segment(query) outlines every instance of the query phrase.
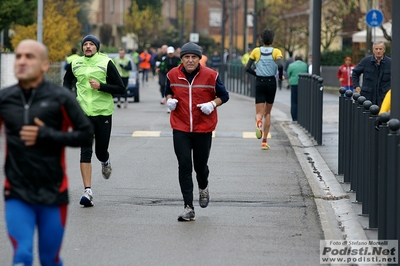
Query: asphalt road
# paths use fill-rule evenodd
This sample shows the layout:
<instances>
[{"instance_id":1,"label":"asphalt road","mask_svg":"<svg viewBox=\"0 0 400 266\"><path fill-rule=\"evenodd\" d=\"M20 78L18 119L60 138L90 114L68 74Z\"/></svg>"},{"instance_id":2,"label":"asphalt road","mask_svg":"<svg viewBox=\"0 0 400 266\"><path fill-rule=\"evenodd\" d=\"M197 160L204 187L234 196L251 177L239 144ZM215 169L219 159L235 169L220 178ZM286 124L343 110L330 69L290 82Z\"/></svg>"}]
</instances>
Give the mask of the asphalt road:
<instances>
[{"instance_id":1,"label":"asphalt road","mask_svg":"<svg viewBox=\"0 0 400 266\"><path fill-rule=\"evenodd\" d=\"M177 160L173 151L171 130L166 105L161 105L157 80L151 80L148 86L140 88L140 103L129 103L128 109L115 109L110 149L113 172L109 180L102 179L100 163L94 157L92 187L94 194L94 208L83 208L78 204L83 188L79 170L79 149L67 148L67 162L70 190L70 201L67 225L61 255L66 265L230 265L319 265L319 243L324 237L318 212L310 186L283 127L290 122L290 91L285 88L277 92L276 104L273 109L270 144L272 150L262 151L260 141L254 137L254 99L231 93L231 101L218 108L219 122L213 141L209 162L210 172L210 205L205 209L198 208L198 189L194 190L195 200L196 222L177 222L177 217L183 210L183 203L179 189ZM12 257L11 244L7 236L4 219L0 219L0 265L10 265ZM4 159L4 134L1 139L0 157ZM0 202L0 212L4 214L4 203ZM35 250L35 265L39 265L37 255Z\"/></svg>"}]
</instances>

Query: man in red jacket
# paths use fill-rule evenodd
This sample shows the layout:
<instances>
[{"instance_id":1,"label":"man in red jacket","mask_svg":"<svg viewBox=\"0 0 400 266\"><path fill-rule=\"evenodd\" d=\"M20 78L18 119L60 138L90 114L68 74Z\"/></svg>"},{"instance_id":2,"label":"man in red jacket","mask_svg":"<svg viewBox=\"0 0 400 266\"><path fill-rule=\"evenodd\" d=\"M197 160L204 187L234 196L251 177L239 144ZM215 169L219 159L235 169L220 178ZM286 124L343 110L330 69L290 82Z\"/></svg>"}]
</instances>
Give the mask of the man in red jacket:
<instances>
[{"instance_id":1,"label":"man in red jacket","mask_svg":"<svg viewBox=\"0 0 400 266\"><path fill-rule=\"evenodd\" d=\"M351 57L348 56L344 58L345 62L345 63L339 67L337 74L338 79L340 82L340 86L346 88L346 90L350 90L353 91L353 88L352 71L356 65L352 64Z\"/></svg>"},{"instance_id":2,"label":"man in red jacket","mask_svg":"<svg viewBox=\"0 0 400 266\"><path fill-rule=\"evenodd\" d=\"M199 190L199 205L203 208L207 208L209 201L209 196L208 183L209 169L207 164L211 147L212 137L212 133L216 127L218 118L216 108L229 100L229 94L219 77L218 72L199 64L202 54L201 48L195 43L189 42L182 46L180 54L182 61L181 65L170 70L167 75L166 88L165 93L168 107L171 111L170 116L170 123L173 130L173 134L174 150L178 160L179 170L179 181L184 202L184 212L178 217L178 221L191 221L195 220L195 215L193 203L193 193L192 164L194 167Z\"/></svg>"}]
</instances>

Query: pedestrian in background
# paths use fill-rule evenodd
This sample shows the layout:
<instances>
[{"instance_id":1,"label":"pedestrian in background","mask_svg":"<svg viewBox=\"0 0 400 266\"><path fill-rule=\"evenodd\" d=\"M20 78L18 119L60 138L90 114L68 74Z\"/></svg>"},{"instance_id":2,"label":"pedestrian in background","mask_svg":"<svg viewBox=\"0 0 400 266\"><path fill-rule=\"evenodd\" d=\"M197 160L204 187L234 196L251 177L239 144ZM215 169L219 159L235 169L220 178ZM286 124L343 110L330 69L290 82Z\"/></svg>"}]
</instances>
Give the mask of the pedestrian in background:
<instances>
[{"instance_id":1,"label":"pedestrian in background","mask_svg":"<svg viewBox=\"0 0 400 266\"><path fill-rule=\"evenodd\" d=\"M293 56L293 52L292 51L288 51L289 57L286 59L284 69L284 76L287 77L287 73L289 65L294 62ZM290 89L290 85L288 82L287 87L287 89Z\"/></svg>"},{"instance_id":2,"label":"pedestrian in background","mask_svg":"<svg viewBox=\"0 0 400 266\"><path fill-rule=\"evenodd\" d=\"M225 48L224 50L223 57L223 63L226 64L230 61L230 55L228 49Z\"/></svg>"},{"instance_id":3,"label":"pedestrian in background","mask_svg":"<svg viewBox=\"0 0 400 266\"><path fill-rule=\"evenodd\" d=\"M161 48L156 49L153 47L152 46L149 50L149 54L151 55L150 61L151 75L152 80L156 75L156 63L158 56L161 52ZM164 52L165 54L165 49Z\"/></svg>"},{"instance_id":4,"label":"pedestrian in background","mask_svg":"<svg viewBox=\"0 0 400 266\"><path fill-rule=\"evenodd\" d=\"M246 67L246 71L256 77L256 93L255 98L256 114L255 118L256 122L256 136L258 139L262 139L261 147L264 151L270 149L267 139L271 123L271 110L273 106L277 88L277 82L275 76L278 70L278 79L283 80L282 52L278 49L271 46L274 40L275 33L269 29L264 29L259 35L264 45L253 49ZM256 71L252 68L254 63Z\"/></svg>"},{"instance_id":5,"label":"pedestrian in background","mask_svg":"<svg viewBox=\"0 0 400 266\"><path fill-rule=\"evenodd\" d=\"M139 53L135 50L133 50L132 53L132 57L133 61L136 66L136 69L139 70Z\"/></svg>"},{"instance_id":6,"label":"pedestrian in background","mask_svg":"<svg viewBox=\"0 0 400 266\"><path fill-rule=\"evenodd\" d=\"M285 62L284 71L286 71L287 73L289 65L294 62L293 56L293 52L292 51L288 51L289 57L287 58Z\"/></svg>"},{"instance_id":7,"label":"pedestrian in background","mask_svg":"<svg viewBox=\"0 0 400 266\"><path fill-rule=\"evenodd\" d=\"M218 52L219 51L215 51L214 50L213 55L211 58L210 67L216 71L218 71L219 67L221 63L221 57Z\"/></svg>"},{"instance_id":8,"label":"pedestrian in background","mask_svg":"<svg viewBox=\"0 0 400 266\"><path fill-rule=\"evenodd\" d=\"M194 167L199 190L199 203L200 207L205 208L208 206L210 198L208 184L209 173L208 162L211 147L212 137L212 133L216 127L218 118L216 107L221 105L229 100L229 94L219 77L217 72L207 67L200 66L199 62L202 56L201 48L195 43L189 42L182 46L180 56L182 60L182 64L178 67L171 69L167 75L166 91L167 105L171 111L170 118L170 123L173 130L173 141L174 149L178 162L179 182L184 202L184 210L182 214L178 216L178 221L191 221L195 220L195 214L193 202L193 189L192 168Z\"/></svg>"},{"instance_id":9,"label":"pedestrian in background","mask_svg":"<svg viewBox=\"0 0 400 266\"><path fill-rule=\"evenodd\" d=\"M4 170L5 176L5 185L4 189L5 209L4 217L7 225L8 234L13 247L13 260L12 265L33 265L33 241L36 228L37 228L39 261L41 265L63 265L63 261L60 257L60 251L64 234L67 216L67 206L69 202L65 146L77 147L91 143L93 132L89 119L85 116L73 95L70 91L45 79L44 74L50 66L47 48L42 44L34 40L23 40L16 46L15 53L14 73L19 83L0 91L0 125L5 125L6 141L6 150ZM3 261L2 265L9 264Z\"/></svg>"},{"instance_id":10,"label":"pedestrian in background","mask_svg":"<svg viewBox=\"0 0 400 266\"><path fill-rule=\"evenodd\" d=\"M287 75L289 80L289 84L291 87L291 112L292 120L293 122L297 122L298 118L297 119L298 107L298 90L299 74L304 73L308 73L308 67L307 65L304 61L303 63L303 59L302 55L296 55L295 57L295 61L288 66L288 68Z\"/></svg>"},{"instance_id":11,"label":"pedestrian in background","mask_svg":"<svg viewBox=\"0 0 400 266\"><path fill-rule=\"evenodd\" d=\"M253 51L249 48L248 47L247 51L242 57L241 61L243 66L245 67L247 64L250 57L251 51Z\"/></svg>"},{"instance_id":12,"label":"pedestrian in background","mask_svg":"<svg viewBox=\"0 0 400 266\"><path fill-rule=\"evenodd\" d=\"M71 88L73 79L77 78L77 99L84 112L89 118L94 128L95 153L97 158L101 163L102 171L102 175L104 179L109 179L112 169L108 150L110 139L112 124L112 115L114 112L114 106L113 95L125 93L126 89L119 73L111 58L106 55L99 52L100 46L100 42L96 36L92 35L88 35L83 38L81 43L84 56L73 61L69 66L65 74L63 86ZM90 207L94 205L93 200L93 195L91 187L92 183L92 166L91 162L93 151L93 144L81 146L80 164L80 168L84 187L84 191L81 197L80 204L86 207Z\"/></svg>"},{"instance_id":13,"label":"pedestrian in background","mask_svg":"<svg viewBox=\"0 0 400 266\"><path fill-rule=\"evenodd\" d=\"M122 79L123 83L125 87L125 93L121 95L120 94L114 95L117 99L117 107L121 109L121 105L120 100L122 96L124 99L124 108L127 108L128 101L127 98L127 91L129 79L130 72L132 69L132 64L130 59L126 55L125 49L121 48L119 50L119 56L114 58L113 60L120 75Z\"/></svg>"},{"instance_id":14,"label":"pedestrian in background","mask_svg":"<svg viewBox=\"0 0 400 266\"><path fill-rule=\"evenodd\" d=\"M173 68L178 66L181 64L181 60L179 57L175 56L175 51L174 47L170 46L168 47L167 48L167 55L162 58L159 67L158 71L159 73L159 77L160 91L164 101L160 102L163 104L165 103L165 96L166 76L169 71ZM168 107L168 112L170 112L169 108Z\"/></svg>"},{"instance_id":15,"label":"pedestrian in background","mask_svg":"<svg viewBox=\"0 0 400 266\"><path fill-rule=\"evenodd\" d=\"M168 49L168 45L162 45L160 51L157 55L156 62L156 71L158 74L158 82L160 86L160 91L161 97L160 104L165 104L166 100L165 99L165 81L166 77L164 76L167 74L162 71L160 71L161 63L161 62L167 58Z\"/></svg>"},{"instance_id":16,"label":"pedestrian in background","mask_svg":"<svg viewBox=\"0 0 400 266\"><path fill-rule=\"evenodd\" d=\"M81 56L79 55L78 51L79 50L75 47L74 46L71 50L71 54L66 58L66 61L64 66L64 70L67 70L68 66L69 65L70 65L73 60ZM76 95L76 79L75 79L71 88L71 89Z\"/></svg>"},{"instance_id":17,"label":"pedestrian in background","mask_svg":"<svg viewBox=\"0 0 400 266\"><path fill-rule=\"evenodd\" d=\"M355 66L351 61L351 57L347 56L346 56L344 60L344 64L339 67L337 74L338 79L340 83L340 86L346 88L344 89L349 90L353 91L353 87L352 72Z\"/></svg>"},{"instance_id":18,"label":"pedestrian in background","mask_svg":"<svg viewBox=\"0 0 400 266\"><path fill-rule=\"evenodd\" d=\"M373 43L373 55L368 56L364 58L354 67L352 75L353 83L356 92L359 93L374 104L380 106L387 92L391 87L391 58L385 55L386 48L383 41L378 41ZM362 88L360 85L360 77L363 73L363 77Z\"/></svg>"},{"instance_id":19,"label":"pedestrian in background","mask_svg":"<svg viewBox=\"0 0 400 266\"><path fill-rule=\"evenodd\" d=\"M71 50L71 54L66 58L66 61L64 66L64 70L66 70L69 64L76 58L80 57L79 52L78 54L78 49L75 47L74 46Z\"/></svg>"},{"instance_id":20,"label":"pedestrian in background","mask_svg":"<svg viewBox=\"0 0 400 266\"><path fill-rule=\"evenodd\" d=\"M200 65L203 66L208 66L208 58L206 54L205 54L203 49L200 45L200 47L202 51L202 56L200 60Z\"/></svg>"},{"instance_id":21,"label":"pedestrian in background","mask_svg":"<svg viewBox=\"0 0 400 266\"><path fill-rule=\"evenodd\" d=\"M148 87L149 73L151 69L151 55L148 51L147 49L144 49L142 53L140 53L139 58L139 66L142 71L142 84L143 84Z\"/></svg>"}]
</instances>

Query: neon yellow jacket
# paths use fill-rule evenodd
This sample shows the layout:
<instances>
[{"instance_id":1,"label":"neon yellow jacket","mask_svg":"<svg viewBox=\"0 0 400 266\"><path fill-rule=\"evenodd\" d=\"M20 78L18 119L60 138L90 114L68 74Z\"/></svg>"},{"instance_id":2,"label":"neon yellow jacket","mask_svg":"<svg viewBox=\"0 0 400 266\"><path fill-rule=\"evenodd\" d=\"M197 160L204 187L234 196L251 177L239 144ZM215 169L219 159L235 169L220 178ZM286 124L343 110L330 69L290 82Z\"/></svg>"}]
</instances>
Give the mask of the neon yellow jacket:
<instances>
[{"instance_id":1,"label":"neon yellow jacket","mask_svg":"<svg viewBox=\"0 0 400 266\"><path fill-rule=\"evenodd\" d=\"M99 53L97 53L91 57L87 57L83 56L72 61L72 71L77 80L76 86L77 90L77 100L86 115L91 116L105 115L104 116L112 115L114 111L114 104L112 94L97 90L92 89L89 82L89 79L94 79L103 84L106 84L107 68L108 63L111 59L106 55Z\"/></svg>"}]
</instances>

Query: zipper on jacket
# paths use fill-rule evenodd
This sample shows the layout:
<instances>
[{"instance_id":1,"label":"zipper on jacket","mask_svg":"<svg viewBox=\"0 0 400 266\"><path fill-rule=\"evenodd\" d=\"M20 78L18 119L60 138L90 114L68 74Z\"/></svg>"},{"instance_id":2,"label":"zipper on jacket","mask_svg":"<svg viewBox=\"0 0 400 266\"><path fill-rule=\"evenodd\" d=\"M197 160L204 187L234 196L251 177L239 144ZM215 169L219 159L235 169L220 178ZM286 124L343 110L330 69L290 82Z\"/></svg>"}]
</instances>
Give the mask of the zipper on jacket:
<instances>
[{"instance_id":1,"label":"zipper on jacket","mask_svg":"<svg viewBox=\"0 0 400 266\"><path fill-rule=\"evenodd\" d=\"M22 90L22 88L20 92L22 100L22 101L24 108L24 114L23 121L24 119L24 124L27 125L29 124L29 110L33 100L36 90L34 89L32 89L32 92L29 98L28 102L26 102L26 99L24 94Z\"/></svg>"},{"instance_id":2,"label":"zipper on jacket","mask_svg":"<svg viewBox=\"0 0 400 266\"><path fill-rule=\"evenodd\" d=\"M193 78L191 84L186 77L184 78L177 77L179 78L177 79L184 79L189 85L189 108L190 118L189 116L190 124L190 132L193 132L193 122L192 105L192 85L195 79L199 73L197 72L195 76Z\"/></svg>"},{"instance_id":3,"label":"zipper on jacket","mask_svg":"<svg viewBox=\"0 0 400 266\"><path fill-rule=\"evenodd\" d=\"M193 121L192 106L193 102L192 104L192 83L187 82L189 83L189 104L190 120L190 132L193 132Z\"/></svg>"}]
</instances>

